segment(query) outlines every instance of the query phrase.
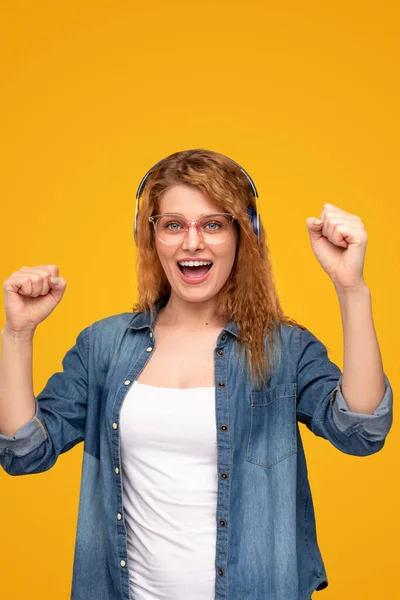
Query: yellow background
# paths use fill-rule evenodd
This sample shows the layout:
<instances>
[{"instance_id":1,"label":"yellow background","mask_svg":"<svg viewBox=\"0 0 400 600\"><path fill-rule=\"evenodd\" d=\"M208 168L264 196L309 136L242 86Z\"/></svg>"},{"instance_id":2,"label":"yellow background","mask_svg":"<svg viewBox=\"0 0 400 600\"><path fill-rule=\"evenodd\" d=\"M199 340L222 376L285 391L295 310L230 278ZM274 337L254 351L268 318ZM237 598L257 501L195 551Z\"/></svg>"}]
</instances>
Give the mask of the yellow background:
<instances>
[{"instance_id":1,"label":"yellow background","mask_svg":"<svg viewBox=\"0 0 400 600\"><path fill-rule=\"evenodd\" d=\"M279 293L286 313L304 323L329 347L332 359L342 368L342 334L339 308L334 288L312 253L305 224L307 216L318 216L326 201L362 217L369 236L365 277L372 291L375 322L387 374L395 390L399 387L399 132L399 3L382 1L288 2L189 0L57 2L2 0L0 24L1 68L0 113L1 281L20 267L55 262L69 285L59 308L36 331L34 361L35 394L41 390L52 373L60 369L62 358L84 326L109 315L131 310L136 297L135 250L132 234L135 189L144 172L160 158L176 150L199 147L220 151L240 162L252 175L260 192L261 214L268 233ZM384 600L398 597L400 518L400 445L396 422L382 452L366 459L344 455L302 427L316 510L319 540L330 582L329 589L314 595L327 600ZM0 596L6 600L63 600L69 598L79 492L82 444L61 457L52 471L34 476L12 478L0 472Z\"/></svg>"}]
</instances>

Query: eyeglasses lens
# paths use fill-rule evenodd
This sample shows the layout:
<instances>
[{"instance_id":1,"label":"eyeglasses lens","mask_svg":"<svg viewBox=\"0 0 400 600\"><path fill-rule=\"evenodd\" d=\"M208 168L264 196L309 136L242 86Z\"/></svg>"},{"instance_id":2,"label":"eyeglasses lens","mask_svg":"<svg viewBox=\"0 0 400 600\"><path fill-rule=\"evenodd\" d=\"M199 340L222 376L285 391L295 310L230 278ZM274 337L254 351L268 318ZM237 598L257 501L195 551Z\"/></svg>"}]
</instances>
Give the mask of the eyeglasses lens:
<instances>
[{"instance_id":1,"label":"eyeglasses lens","mask_svg":"<svg viewBox=\"0 0 400 600\"><path fill-rule=\"evenodd\" d=\"M163 242L169 244L179 244L185 237L188 223L185 218L178 215L162 215L155 224L157 237ZM204 239L208 243L220 243L225 240L230 230L231 222L229 216L209 214L202 217L197 221L198 225L198 229Z\"/></svg>"}]
</instances>

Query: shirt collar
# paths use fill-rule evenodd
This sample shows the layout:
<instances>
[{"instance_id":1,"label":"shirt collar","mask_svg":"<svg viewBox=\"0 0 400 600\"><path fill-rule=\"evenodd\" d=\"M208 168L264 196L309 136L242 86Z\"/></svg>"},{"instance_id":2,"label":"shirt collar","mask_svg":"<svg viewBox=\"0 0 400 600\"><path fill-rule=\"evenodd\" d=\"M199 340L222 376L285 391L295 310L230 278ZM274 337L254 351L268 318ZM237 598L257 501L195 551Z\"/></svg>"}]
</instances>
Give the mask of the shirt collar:
<instances>
[{"instance_id":1,"label":"shirt collar","mask_svg":"<svg viewBox=\"0 0 400 600\"><path fill-rule=\"evenodd\" d=\"M155 305L153 311L147 310L148 311L134 312L132 318L127 327L136 330L144 329L153 327L156 319L157 314L162 307L167 303L168 297L167 296L160 299ZM239 338L237 325L232 320L222 329L229 333L238 338Z\"/></svg>"}]
</instances>

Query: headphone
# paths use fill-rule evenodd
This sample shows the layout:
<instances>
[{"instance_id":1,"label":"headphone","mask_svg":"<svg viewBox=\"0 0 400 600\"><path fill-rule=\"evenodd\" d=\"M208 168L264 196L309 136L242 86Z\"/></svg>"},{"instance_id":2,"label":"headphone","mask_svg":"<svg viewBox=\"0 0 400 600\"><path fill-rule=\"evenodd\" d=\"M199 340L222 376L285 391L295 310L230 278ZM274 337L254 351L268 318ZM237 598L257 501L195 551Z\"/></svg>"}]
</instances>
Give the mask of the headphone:
<instances>
[{"instance_id":1,"label":"headphone","mask_svg":"<svg viewBox=\"0 0 400 600\"><path fill-rule=\"evenodd\" d=\"M255 199L256 208L248 207L247 211L253 231L257 237L258 243L260 240L260 218L257 201L258 195L257 189L253 180L244 168L232 159L229 159L244 173L249 183L253 195ZM136 205L134 225L134 239L137 244L137 228L139 201L148 178L150 172L162 163L166 159L163 158L150 168L143 177L138 187L136 194Z\"/></svg>"}]
</instances>

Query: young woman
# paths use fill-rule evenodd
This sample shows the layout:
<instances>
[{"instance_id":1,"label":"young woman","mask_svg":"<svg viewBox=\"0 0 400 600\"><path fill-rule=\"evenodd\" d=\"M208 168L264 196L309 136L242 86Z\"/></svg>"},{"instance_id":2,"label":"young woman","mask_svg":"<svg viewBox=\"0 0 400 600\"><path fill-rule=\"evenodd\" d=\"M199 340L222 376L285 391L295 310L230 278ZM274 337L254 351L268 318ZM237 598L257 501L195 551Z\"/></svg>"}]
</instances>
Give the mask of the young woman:
<instances>
[{"instance_id":1,"label":"young woman","mask_svg":"<svg viewBox=\"0 0 400 600\"><path fill-rule=\"evenodd\" d=\"M84 329L63 360L63 372L54 374L35 399L32 386L32 339L37 325L47 317L62 298L66 284L54 265L21 268L4 282L6 321L3 331L3 352L0 374L0 445L2 466L10 475L36 473L52 467L61 453L84 441L84 459L72 591L72 600L307 600L314 591L327 587L327 579L317 542L313 507L298 420L345 453L362 456L381 450L392 421L392 389L383 369L372 317L370 292L362 277L367 236L360 218L325 203L320 220L306 219L314 254L334 284L342 314L345 352L343 373L329 360L325 347L310 331L283 315L274 283L264 232L258 218L255 186L249 175L233 160L211 151L191 150L172 154L150 170L139 186L135 231L139 252L139 310L106 318Z\"/></svg>"}]
</instances>

